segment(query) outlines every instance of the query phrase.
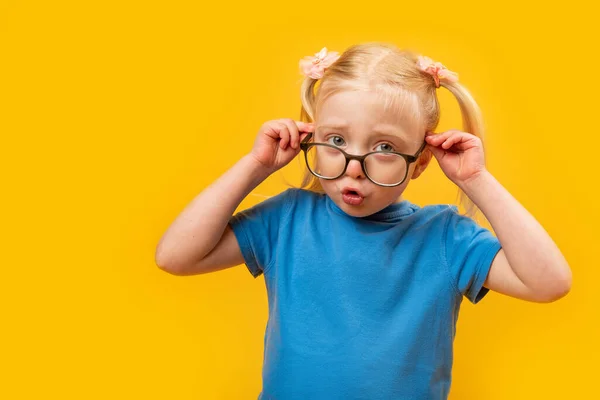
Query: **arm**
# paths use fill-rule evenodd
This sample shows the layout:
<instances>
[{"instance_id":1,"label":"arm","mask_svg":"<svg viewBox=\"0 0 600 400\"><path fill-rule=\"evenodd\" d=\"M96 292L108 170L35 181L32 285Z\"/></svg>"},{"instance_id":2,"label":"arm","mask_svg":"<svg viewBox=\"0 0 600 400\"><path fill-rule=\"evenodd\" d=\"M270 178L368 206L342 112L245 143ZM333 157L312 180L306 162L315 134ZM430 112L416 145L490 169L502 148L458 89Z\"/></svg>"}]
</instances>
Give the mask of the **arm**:
<instances>
[{"instance_id":1,"label":"arm","mask_svg":"<svg viewBox=\"0 0 600 400\"><path fill-rule=\"evenodd\" d=\"M550 302L565 296L570 289L572 277L570 267L555 243L544 229L536 220L490 173L486 171L467 182L461 188L480 209L489 221L503 248L498 254L493 262L485 284L487 288L513 297L536 302Z\"/></svg>"},{"instance_id":2,"label":"arm","mask_svg":"<svg viewBox=\"0 0 600 400\"><path fill-rule=\"evenodd\" d=\"M502 246L492 264L484 285L489 289L520 299L536 302L549 302L557 300L567 294L571 286L572 275L569 265L556 245L544 229L535 219L485 168L482 144L480 139L467 133L453 130L436 135L428 135L426 139L432 152L446 175L465 192L468 197L478 206L490 223Z\"/></svg>"},{"instance_id":3,"label":"arm","mask_svg":"<svg viewBox=\"0 0 600 400\"><path fill-rule=\"evenodd\" d=\"M251 153L245 156L215 182L199 194L181 213L170 226L158 243L155 255L156 264L162 269L175 275L191 275L214 271L242 264L244 260L236 238L228 223L234 212L244 198L257 186L271 174L285 165L298 154L300 140L313 128L312 124L286 119L267 121L260 129Z\"/></svg>"},{"instance_id":4,"label":"arm","mask_svg":"<svg viewBox=\"0 0 600 400\"><path fill-rule=\"evenodd\" d=\"M244 198L269 175L264 166L251 156L247 155L240 160L230 169L211 185L199 194L182 212L171 225L161 239L156 250L156 263L161 269L176 275L188 275L213 271L242 264L243 258L235 237L228 225L229 219Z\"/></svg>"}]
</instances>

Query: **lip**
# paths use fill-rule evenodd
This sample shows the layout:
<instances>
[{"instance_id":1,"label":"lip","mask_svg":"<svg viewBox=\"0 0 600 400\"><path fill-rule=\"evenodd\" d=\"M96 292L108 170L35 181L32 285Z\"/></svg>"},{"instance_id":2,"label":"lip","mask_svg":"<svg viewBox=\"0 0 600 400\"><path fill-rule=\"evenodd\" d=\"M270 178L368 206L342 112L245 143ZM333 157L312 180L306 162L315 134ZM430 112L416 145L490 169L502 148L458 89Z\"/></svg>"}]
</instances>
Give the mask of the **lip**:
<instances>
[{"instance_id":1,"label":"lip","mask_svg":"<svg viewBox=\"0 0 600 400\"><path fill-rule=\"evenodd\" d=\"M352 187L345 187L342 191L342 201L347 204L351 206L359 206L363 203L364 199L364 194L358 190ZM356 193L350 193L354 191Z\"/></svg>"},{"instance_id":2,"label":"lip","mask_svg":"<svg viewBox=\"0 0 600 400\"><path fill-rule=\"evenodd\" d=\"M342 190L342 194L344 195L349 193L350 192L356 192L360 197L364 198L365 196L361 191L356 188L352 187L344 187Z\"/></svg>"}]
</instances>

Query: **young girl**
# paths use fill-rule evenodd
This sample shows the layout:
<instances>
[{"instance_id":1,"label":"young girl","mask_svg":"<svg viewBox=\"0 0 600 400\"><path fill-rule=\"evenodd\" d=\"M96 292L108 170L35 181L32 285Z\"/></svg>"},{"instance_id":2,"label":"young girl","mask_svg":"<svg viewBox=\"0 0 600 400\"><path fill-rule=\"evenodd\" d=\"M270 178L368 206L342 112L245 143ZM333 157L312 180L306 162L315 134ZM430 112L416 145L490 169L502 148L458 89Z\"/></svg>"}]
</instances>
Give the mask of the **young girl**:
<instances>
[{"instance_id":1,"label":"young girl","mask_svg":"<svg viewBox=\"0 0 600 400\"><path fill-rule=\"evenodd\" d=\"M449 393L456 322L463 296L475 304L490 290L533 302L551 302L564 296L571 287L571 270L560 251L539 223L501 185L485 167L482 143L482 124L477 105L452 71L429 59L381 42L352 46L340 55L326 50L300 61L306 77L302 86L302 122L285 119L269 121L260 128L252 151L194 199L173 223L157 246L156 261L161 268L175 275L201 274L245 263L254 277L264 275L268 295L269 315L264 342L263 389L258 399L446 399ZM418 206L401 197L410 180L420 177L434 155L445 175L460 188L471 216L475 207L482 211L497 236L447 205ZM232 215L242 200L261 182L302 152L308 169L302 189L289 189L247 210ZM453 130L433 135L440 114L436 91L443 86L456 97L463 115L464 131Z\"/></svg>"}]
</instances>

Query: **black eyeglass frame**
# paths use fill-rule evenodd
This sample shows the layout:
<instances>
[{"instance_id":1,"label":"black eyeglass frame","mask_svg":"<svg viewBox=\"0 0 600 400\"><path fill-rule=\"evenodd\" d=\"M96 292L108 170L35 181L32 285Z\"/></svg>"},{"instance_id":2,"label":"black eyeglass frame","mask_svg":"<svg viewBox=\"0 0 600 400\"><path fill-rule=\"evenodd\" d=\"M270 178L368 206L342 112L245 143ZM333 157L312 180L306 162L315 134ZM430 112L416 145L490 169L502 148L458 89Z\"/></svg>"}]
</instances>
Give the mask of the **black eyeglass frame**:
<instances>
[{"instance_id":1,"label":"black eyeglass frame","mask_svg":"<svg viewBox=\"0 0 600 400\"><path fill-rule=\"evenodd\" d=\"M406 179L410 165L416 161L428 143L424 141L422 145L417 152L413 155L390 151L375 151L367 153L363 155L352 155L347 153L338 147L327 143L309 143L309 140L313 137L313 133L309 133L300 143L300 147L304 154L307 167L313 175L319 178L327 180L335 180L345 174L348 165L351 160L356 160L360 162L363 171L368 179L375 184L384 187L395 187L401 185ZM377 153L392 154L398 155L404 158L407 166L404 177L399 183L391 184L384 184L376 182L369 175L365 163L366 156ZM308 150L314 146L323 146L333 148L339 151L344 155L346 161L343 171L337 176L333 178L321 176L311 169L308 158Z\"/></svg>"}]
</instances>

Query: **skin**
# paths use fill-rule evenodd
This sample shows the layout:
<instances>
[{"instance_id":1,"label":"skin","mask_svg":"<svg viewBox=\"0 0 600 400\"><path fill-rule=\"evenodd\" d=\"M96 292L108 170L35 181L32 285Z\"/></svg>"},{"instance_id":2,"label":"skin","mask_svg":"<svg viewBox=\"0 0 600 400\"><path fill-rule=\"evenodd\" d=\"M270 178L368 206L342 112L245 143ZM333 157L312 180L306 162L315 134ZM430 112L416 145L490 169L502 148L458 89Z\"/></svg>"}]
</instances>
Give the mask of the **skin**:
<instances>
[{"instance_id":1,"label":"skin","mask_svg":"<svg viewBox=\"0 0 600 400\"><path fill-rule=\"evenodd\" d=\"M372 214L399 200L411 179L417 179L427 167L433 155L447 177L459 187L478 206L492 226L502 246L494 260L485 283L490 290L520 299L535 302L552 302L566 295L571 287L572 275L569 265L556 245L541 225L493 176L485 167L483 147L480 139L466 132L451 130L437 134L425 131L420 121L384 109L375 95L368 92L343 92L331 96L322 103L315 124L284 119L268 121L260 128L252 151L203 191L183 210L160 240L156 250L156 262L159 267L173 275L195 275L219 270L242 264L244 260L228 221L244 198L267 177L291 161L299 152L299 142L310 132L314 132L317 141L326 141L334 134L342 137L344 150L351 154L363 154L385 143L396 145L394 150L413 155L425 139L427 148L415 163L410 165L407 180L397 188L383 188L367 180L358 161L351 161L344 175L333 181L321 180L325 192L343 210L350 215L358 217ZM365 193L364 203L359 206L349 206L341 200L341 190L348 185ZM346 125L334 129L330 125ZM385 129L385 135L377 132Z\"/></svg>"},{"instance_id":2,"label":"skin","mask_svg":"<svg viewBox=\"0 0 600 400\"><path fill-rule=\"evenodd\" d=\"M371 151L384 150L395 151L411 155L416 153L421 146L425 136L423 124L419 121L384 108L381 101L374 92L343 91L328 97L321 106L315 125L315 142L334 144L350 154L362 155ZM368 180L358 160L351 160L344 175L336 180L320 179L321 185L328 196L348 215L359 217L368 216L394 203L402 200L401 196L411 179L418 178L430 162L432 153L426 150L416 163L410 164L407 178L401 185L394 187L382 187ZM350 205L342 200L342 192L345 187L351 187L357 190L365 197L361 205Z\"/></svg>"}]
</instances>

